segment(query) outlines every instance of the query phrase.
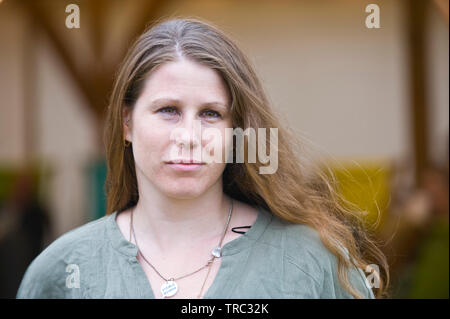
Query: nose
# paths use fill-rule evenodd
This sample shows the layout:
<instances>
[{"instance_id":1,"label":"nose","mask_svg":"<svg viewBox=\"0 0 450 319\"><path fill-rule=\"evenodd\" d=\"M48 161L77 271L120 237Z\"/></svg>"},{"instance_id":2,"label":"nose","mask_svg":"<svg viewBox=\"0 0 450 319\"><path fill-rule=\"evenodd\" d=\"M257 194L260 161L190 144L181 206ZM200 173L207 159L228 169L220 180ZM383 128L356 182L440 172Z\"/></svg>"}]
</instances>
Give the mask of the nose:
<instances>
[{"instance_id":1,"label":"nose","mask_svg":"<svg viewBox=\"0 0 450 319\"><path fill-rule=\"evenodd\" d=\"M193 149L201 145L201 121L195 118L195 116L188 113L185 113L177 128L179 132L176 137L176 145L181 148L191 148Z\"/></svg>"}]
</instances>

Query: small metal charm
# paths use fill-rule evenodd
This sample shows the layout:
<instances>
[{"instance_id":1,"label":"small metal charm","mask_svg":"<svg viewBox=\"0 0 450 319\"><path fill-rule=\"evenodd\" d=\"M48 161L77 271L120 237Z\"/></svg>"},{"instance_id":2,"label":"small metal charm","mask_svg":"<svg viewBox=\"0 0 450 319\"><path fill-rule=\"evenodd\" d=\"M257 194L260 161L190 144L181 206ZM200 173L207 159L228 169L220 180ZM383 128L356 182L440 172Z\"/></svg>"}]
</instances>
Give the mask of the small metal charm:
<instances>
[{"instance_id":1,"label":"small metal charm","mask_svg":"<svg viewBox=\"0 0 450 319\"><path fill-rule=\"evenodd\" d=\"M176 294L178 290L178 286L177 285L173 280L174 279L169 279L169 281L168 281L161 286L161 292L164 297L170 297Z\"/></svg>"},{"instance_id":2,"label":"small metal charm","mask_svg":"<svg viewBox=\"0 0 450 319\"><path fill-rule=\"evenodd\" d=\"M221 249L222 251L221 247L217 246L217 247L213 249L211 253L212 253L212 255L218 258L222 257L221 256Z\"/></svg>"}]
</instances>

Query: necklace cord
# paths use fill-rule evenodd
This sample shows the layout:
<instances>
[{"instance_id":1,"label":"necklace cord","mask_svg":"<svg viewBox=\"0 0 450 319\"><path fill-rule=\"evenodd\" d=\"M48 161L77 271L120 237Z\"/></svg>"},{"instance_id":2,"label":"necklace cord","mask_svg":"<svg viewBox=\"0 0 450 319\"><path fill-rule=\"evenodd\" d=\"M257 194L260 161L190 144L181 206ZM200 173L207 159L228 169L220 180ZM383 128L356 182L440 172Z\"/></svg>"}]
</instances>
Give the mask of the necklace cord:
<instances>
[{"instance_id":1,"label":"necklace cord","mask_svg":"<svg viewBox=\"0 0 450 319\"><path fill-rule=\"evenodd\" d=\"M205 265L195 271L179 277L177 278L171 278L167 279L159 273L155 267L147 260L140 250L139 247L136 235L134 228L133 220L134 206L131 212L130 223L130 243L133 235L138 249L138 254L140 254L144 260L163 280L168 281L173 281L181 279L194 274L207 267L211 265L215 258L218 258L213 255L208 261ZM218 246L221 248L222 243L229 225L232 213L233 207L233 198L230 201L230 209L225 227ZM198 296L200 298L202 292L208 276L212 267L210 267L204 281L200 292Z\"/></svg>"}]
</instances>

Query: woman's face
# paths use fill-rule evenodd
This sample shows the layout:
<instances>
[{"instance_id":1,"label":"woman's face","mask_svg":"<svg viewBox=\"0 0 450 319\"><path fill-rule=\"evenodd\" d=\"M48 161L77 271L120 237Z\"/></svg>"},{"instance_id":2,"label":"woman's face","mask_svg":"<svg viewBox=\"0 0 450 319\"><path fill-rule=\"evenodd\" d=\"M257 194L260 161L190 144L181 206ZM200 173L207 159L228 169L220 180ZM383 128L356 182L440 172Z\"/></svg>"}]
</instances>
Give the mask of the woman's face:
<instances>
[{"instance_id":1,"label":"woman's face","mask_svg":"<svg viewBox=\"0 0 450 319\"><path fill-rule=\"evenodd\" d=\"M124 108L124 123L129 118L129 124L124 126L125 138L132 143L132 148L135 161L137 179L139 187L152 187L169 197L182 198L195 198L215 186L221 186L221 177L225 167L225 152L230 144L225 145L225 128L232 128L231 114L229 110L229 96L227 87L218 73L206 66L185 59L172 62L167 62L157 67L146 80L144 87L131 112ZM213 162L206 160L202 154L208 147L215 148L219 147L222 151L222 160ZM221 133L219 138L214 139L210 136L204 136L197 130L193 130L200 125L203 132L206 128L214 128ZM202 162L202 164L174 164L169 162L176 160Z\"/></svg>"}]
</instances>

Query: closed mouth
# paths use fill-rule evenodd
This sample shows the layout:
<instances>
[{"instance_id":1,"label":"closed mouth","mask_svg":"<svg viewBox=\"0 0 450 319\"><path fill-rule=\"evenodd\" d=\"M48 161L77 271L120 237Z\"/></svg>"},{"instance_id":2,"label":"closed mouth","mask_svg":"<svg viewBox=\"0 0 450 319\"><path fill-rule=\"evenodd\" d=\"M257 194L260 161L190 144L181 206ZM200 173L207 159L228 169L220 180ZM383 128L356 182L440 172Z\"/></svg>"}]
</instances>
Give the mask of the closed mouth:
<instances>
[{"instance_id":1,"label":"closed mouth","mask_svg":"<svg viewBox=\"0 0 450 319\"><path fill-rule=\"evenodd\" d=\"M185 161L181 160L179 161L169 161L165 163L170 164L175 164L192 165L203 165L207 163L202 162L188 161L190 160Z\"/></svg>"}]
</instances>

